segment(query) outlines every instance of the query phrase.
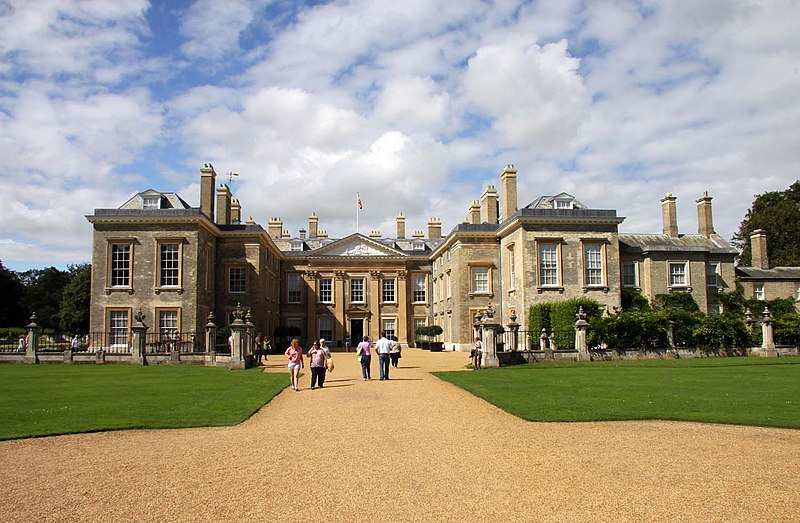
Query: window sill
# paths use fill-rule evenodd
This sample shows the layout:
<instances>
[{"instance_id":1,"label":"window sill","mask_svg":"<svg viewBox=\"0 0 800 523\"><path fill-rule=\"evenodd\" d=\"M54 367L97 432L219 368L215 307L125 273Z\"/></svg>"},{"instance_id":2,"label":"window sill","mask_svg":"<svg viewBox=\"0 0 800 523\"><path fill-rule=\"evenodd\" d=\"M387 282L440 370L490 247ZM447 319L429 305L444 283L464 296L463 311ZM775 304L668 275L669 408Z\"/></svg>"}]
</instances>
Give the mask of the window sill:
<instances>
[{"instance_id":1,"label":"window sill","mask_svg":"<svg viewBox=\"0 0 800 523\"><path fill-rule=\"evenodd\" d=\"M484 297L493 298L494 294L491 292L470 292L469 295L470 298L479 297Z\"/></svg>"},{"instance_id":2,"label":"window sill","mask_svg":"<svg viewBox=\"0 0 800 523\"><path fill-rule=\"evenodd\" d=\"M155 289L154 287L154 292L157 296L158 295L163 292L175 292L180 295L184 293L184 289L181 287L156 287Z\"/></svg>"},{"instance_id":3,"label":"window sill","mask_svg":"<svg viewBox=\"0 0 800 523\"><path fill-rule=\"evenodd\" d=\"M601 291L605 293L608 293L610 289L608 286L598 285L592 285L588 286L584 286L583 289L583 293L587 293L591 291Z\"/></svg>"},{"instance_id":4,"label":"window sill","mask_svg":"<svg viewBox=\"0 0 800 523\"><path fill-rule=\"evenodd\" d=\"M134 295L134 289L131 287L105 287L104 291L106 295L110 295L113 292L126 292L130 295Z\"/></svg>"},{"instance_id":5,"label":"window sill","mask_svg":"<svg viewBox=\"0 0 800 523\"><path fill-rule=\"evenodd\" d=\"M690 286L672 286L668 287L668 293L671 293L676 291L679 292L686 292L691 293L694 289Z\"/></svg>"},{"instance_id":6,"label":"window sill","mask_svg":"<svg viewBox=\"0 0 800 523\"><path fill-rule=\"evenodd\" d=\"M546 292L552 292L554 291L563 294L565 291L564 287L560 286L538 286L537 288L537 292L541 294L541 293Z\"/></svg>"}]
</instances>

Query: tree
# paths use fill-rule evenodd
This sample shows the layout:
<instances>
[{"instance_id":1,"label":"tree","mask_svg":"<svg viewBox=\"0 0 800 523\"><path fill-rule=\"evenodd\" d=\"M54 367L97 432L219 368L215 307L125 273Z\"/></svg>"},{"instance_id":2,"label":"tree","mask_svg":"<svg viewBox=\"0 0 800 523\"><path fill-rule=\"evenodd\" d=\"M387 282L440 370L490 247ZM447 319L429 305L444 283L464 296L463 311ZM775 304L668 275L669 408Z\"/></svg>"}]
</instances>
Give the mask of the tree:
<instances>
[{"instance_id":1,"label":"tree","mask_svg":"<svg viewBox=\"0 0 800 523\"><path fill-rule=\"evenodd\" d=\"M18 276L15 272L4 267L0 259L0 327L19 327L25 325L28 319L26 315L26 311L21 308L20 300L23 292L23 286Z\"/></svg>"},{"instance_id":2,"label":"tree","mask_svg":"<svg viewBox=\"0 0 800 523\"><path fill-rule=\"evenodd\" d=\"M748 211L740 225L738 232L733 235L732 243L742 251L738 262L744 266L752 266L752 256L750 242L750 234L757 229L763 229L767 235L767 243L768 257L772 266L800 266L800 181L796 181L785 191L768 192L756 196L752 206Z\"/></svg>"},{"instance_id":3,"label":"tree","mask_svg":"<svg viewBox=\"0 0 800 523\"><path fill-rule=\"evenodd\" d=\"M71 277L70 281L64 288L61 298L59 315L60 327L64 332L73 333L87 333L89 328L89 318L91 283L91 264L86 264L68 266L68 271Z\"/></svg>"},{"instance_id":4,"label":"tree","mask_svg":"<svg viewBox=\"0 0 800 523\"><path fill-rule=\"evenodd\" d=\"M35 312L38 318L38 324L47 329L56 329L59 325L59 312L63 290L70 281L70 273L52 267L41 269L31 269L20 274L24 288L22 294L21 304L28 314Z\"/></svg>"}]
</instances>

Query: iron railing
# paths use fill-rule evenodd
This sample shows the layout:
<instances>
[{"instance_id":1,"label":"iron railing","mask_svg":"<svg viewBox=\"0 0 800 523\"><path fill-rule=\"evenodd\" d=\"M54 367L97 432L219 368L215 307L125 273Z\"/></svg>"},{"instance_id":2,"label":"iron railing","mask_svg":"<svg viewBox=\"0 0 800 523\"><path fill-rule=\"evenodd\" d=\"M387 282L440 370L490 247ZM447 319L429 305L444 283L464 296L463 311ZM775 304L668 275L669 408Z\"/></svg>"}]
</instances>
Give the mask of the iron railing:
<instances>
[{"instance_id":1,"label":"iron railing","mask_svg":"<svg viewBox=\"0 0 800 523\"><path fill-rule=\"evenodd\" d=\"M184 354L205 353L205 349L204 336L199 336L194 332L154 333L147 333L145 337L145 354L154 354L178 352Z\"/></svg>"}]
</instances>

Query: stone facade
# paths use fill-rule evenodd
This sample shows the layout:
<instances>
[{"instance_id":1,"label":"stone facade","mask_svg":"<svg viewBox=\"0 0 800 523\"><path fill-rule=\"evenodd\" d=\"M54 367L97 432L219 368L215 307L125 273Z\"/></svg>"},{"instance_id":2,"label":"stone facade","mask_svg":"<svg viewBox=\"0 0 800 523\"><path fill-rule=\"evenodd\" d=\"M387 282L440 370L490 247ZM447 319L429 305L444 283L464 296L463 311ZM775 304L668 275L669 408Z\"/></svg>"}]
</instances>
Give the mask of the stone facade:
<instances>
[{"instance_id":1,"label":"stone facade","mask_svg":"<svg viewBox=\"0 0 800 523\"><path fill-rule=\"evenodd\" d=\"M135 196L118 209L98 209L87 217L94 227L91 321L92 332L131 329L133 313L141 309L151 329L201 333L212 311L218 326L229 326L238 303L250 312L255 332L271 336L278 325L299 327L303 340L324 337L341 347L346 339L353 345L365 334L377 339L382 330L392 331L402 343L413 343L417 326L435 324L444 328L440 340L450 349L470 349L477 315L492 305L498 323L505 326L515 314L523 327L528 307L541 302L588 296L611 309L620 307L625 292L640 292L649 297L668 292L691 292L704 311L717 311L716 292L734 286L734 249L713 231L710 197L698 199L699 234L678 234L676 222L676 198L670 194L662 200L663 234L622 234L617 229L624 219L615 210L591 209L568 193L540 197L524 207L517 208L517 170L509 164L500 175L500 193L491 184L467 208L467 218L443 237L439 218L428 218L427 237L419 230L407 238L405 216L398 214L396 237L383 237L379 231L333 239L320 229L320 218L312 211L307 227L294 236L284 229L280 218L271 217L265 230L251 218L242 224L242 209L226 185L217 185L214 169L207 163L201 170L201 208L192 208L176 195L149 190Z\"/></svg>"}]
</instances>

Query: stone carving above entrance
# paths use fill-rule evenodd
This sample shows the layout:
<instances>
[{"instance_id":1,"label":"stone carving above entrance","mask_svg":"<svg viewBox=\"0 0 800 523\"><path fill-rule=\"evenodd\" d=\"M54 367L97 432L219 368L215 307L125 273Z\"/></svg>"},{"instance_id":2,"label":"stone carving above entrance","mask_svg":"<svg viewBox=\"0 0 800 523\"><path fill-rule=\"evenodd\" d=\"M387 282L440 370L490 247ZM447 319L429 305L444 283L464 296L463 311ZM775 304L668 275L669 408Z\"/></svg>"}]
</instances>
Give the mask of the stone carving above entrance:
<instances>
[{"instance_id":1,"label":"stone carving above entrance","mask_svg":"<svg viewBox=\"0 0 800 523\"><path fill-rule=\"evenodd\" d=\"M367 245L363 243L358 243L348 247L338 255L343 256L384 256L387 254L371 246Z\"/></svg>"},{"instance_id":2,"label":"stone carving above entrance","mask_svg":"<svg viewBox=\"0 0 800 523\"><path fill-rule=\"evenodd\" d=\"M319 250L316 254L320 256L355 257L376 257L399 256L407 256L402 252L366 238L359 234L354 234L352 236L333 243Z\"/></svg>"}]
</instances>

